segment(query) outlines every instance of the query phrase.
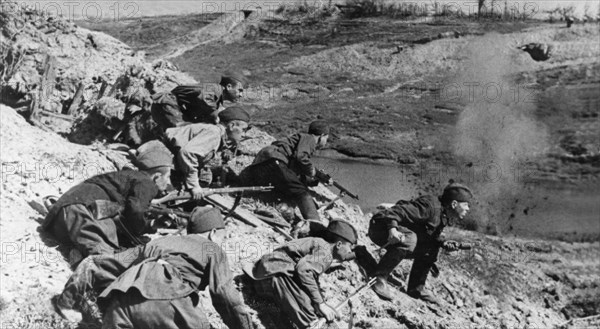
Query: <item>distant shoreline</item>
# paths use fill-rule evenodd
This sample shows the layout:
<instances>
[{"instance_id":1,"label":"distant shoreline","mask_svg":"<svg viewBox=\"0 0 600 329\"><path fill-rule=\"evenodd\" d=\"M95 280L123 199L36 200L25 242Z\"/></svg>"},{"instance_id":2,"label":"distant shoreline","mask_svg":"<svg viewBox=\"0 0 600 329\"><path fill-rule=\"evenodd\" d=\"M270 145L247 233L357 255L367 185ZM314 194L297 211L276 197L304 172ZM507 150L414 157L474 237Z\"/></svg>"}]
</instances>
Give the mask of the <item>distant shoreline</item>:
<instances>
[{"instance_id":1,"label":"distant shoreline","mask_svg":"<svg viewBox=\"0 0 600 329\"><path fill-rule=\"evenodd\" d=\"M103 0L94 1L88 0L82 2L39 0L18 0L9 2L3 2L1 6L5 9L15 4L19 6L31 6L52 15L58 15L73 21L96 21L136 19L161 16L177 16L189 14L212 14L234 12L245 10L259 10L269 15L276 9L283 5L290 6L302 4L303 0L274 1L232 0L202 0L198 1L188 0L163 0L125 1ZM594 17L600 15L598 1L587 0L574 2L570 1L493 1L488 0L488 12L501 12L505 10L512 12L527 14L532 19L544 20L548 18L547 11L560 7L565 8L571 6L575 7L573 16L582 18L585 13ZM423 6L424 11L430 10L436 4L440 6L446 6L452 10L459 9L468 14L475 14L477 10L477 1L458 1L444 0L438 1L394 1L400 5L414 5ZM307 0L308 4L317 6L332 3L346 3L346 0Z\"/></svg>"}]
</instances>

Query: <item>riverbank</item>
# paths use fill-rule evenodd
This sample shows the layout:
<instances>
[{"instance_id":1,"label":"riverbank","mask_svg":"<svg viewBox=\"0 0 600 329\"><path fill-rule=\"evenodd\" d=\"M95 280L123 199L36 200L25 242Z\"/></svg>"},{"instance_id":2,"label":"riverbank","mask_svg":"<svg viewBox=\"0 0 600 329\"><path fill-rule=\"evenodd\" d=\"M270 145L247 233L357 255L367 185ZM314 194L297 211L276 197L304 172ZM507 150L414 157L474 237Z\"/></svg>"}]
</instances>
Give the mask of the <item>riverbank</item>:
<instances>
[{"instance_id":1,"label":"riverbank","mask_svg":"<svg viewBox=\"0 0 600 329\"><path fill-rule=\"evenodd\" d=\"M169 33L185 39L186 32L203 43L172 59L176 65L202 83L215 83L222 71L231 69L243 71L251 82L246 92L246 102L255 105L254 123L276 137L304 128L302 123L317 117L336 123L330 141L333 149L348 156L390 160L403 164L453 165L461 161L468 163L474 160L457 155L456 148L460 142L456 128L460 121L468 123L462 129L477 129L480 122L468 122L466 114L478 102L488 109L500 101L511 107L519 107L519 117L510 113L516 122L524 118L544 129L543 142L545 149L529 160L534 175L543 180L597 180L600 174L598 143L598 124L600 76L598 33L597 24L576 25L566 30L561 23L551 24L534 21L511 22L440 17L428 22L374 18L345 19L334 15L308 17L282 13L263 19L259 17L230 23L224 27L236 30L236 37L219 40L205 40L199 37L209 18L191 15L182 17L175 25L172 17L148 19L138 27L114 34L155 56L171 52L160 44ZM530 42L547 42L556 49L548 62L536 62L515 47ZM499 137L480 134L474 137L491 143ZM517 127L517 131L506 132L533 139ZM482 46L486 49L483 53L474 49ZM496 120L492 114L483 120ZM111 34L112 26L102 29Z\"/></svg>"},{"instance_id":2,"label":"riverbank","mask_svg":"<svg viewBox=\"0 0 600 329\"><path fill-rule=\"evenodd\" d=\"M379 203L413 196L419 193L436 193L450 178L467 183L478 193L481 211L473 214L473 225L485 232L499 234L530 234L573 239L595 239L597 230L593 197L597 191L586 187L600 182L600 124L597 117L600 112L600 65L597 60L600 50L598 24L576 24L569 30L561 23L552 24L535 21L508 22L491 19L458 19L450 17L434 17L430 20L390 19L378 17L352 19L316 12L311 15L284 12L265 18L235 20L225 26L236 32L218 40L197 38L230 21L220 18L216 26L206 29L205 22L193 28L194 16L184 16L173 29L180 38L185 29L203 43L172 59L176 65L202 83L216 82L221 72L232 69L242 71L251 82L244 101L254 107L253 123L277 138L305 128L306 123L316 118L325 119L333 124L328 157L338 158L339 163L326 163L335 171L337 166L361 194L373 196L359 202L368 212ZM546 62L536 62L516 47L529 42L545 42L555 47L551 59ZM533 216L523 213L528 208L567 209L568 199L585 208L557 217L551 212ZM157 17L152 25L168 31L174 19ZM545 198L557 189L570 191L551 203ZM165 54L172 52L168 47L156 47L164 39L158 35L151 46ZM379 167L372 173L368 173L369 163L395 164ZM146 31L127 31L129 39ZM560 225L569 216L575 216L572 224ZM569 225L580 227L575 235L569 232ZM546 215L554 219L552 225L545 225ZM584 201L578 202L571 195L579 195ZM524 206L514 208L516 199ZM356 176L369 178L356 182Z\"/></svg>"},{"instance_id":3,"label":"riverbank","mask_svg":"<svg viewBox=\"0 0 600 329\"><path fill-rule=\"evenodd\" d=\"M543 327L577 328L598 325L598 318L587 318L600 312L598 278L600 243L572 243L486 235L451 227L445 232L449 239L474 242L475 247L470 252L441 253L438 263L442 276L428 279L428 287L444 304L434 309L403 294L411 262L405 260L391 276L398 299L393 302L382 301L370 289L353 304L354 324L355 328L409 328L414 329L488 327ZM0 297L0 313L4 328L97 328L98 324L69 324L57 315L50 302L51 297L60 292L71 271L56 242L39 229L45 215L41 199L47 195L58 195L92 175L119 169L128 162L123 153L109 148L103 141L114 136L114 132L101 132L92 143L70 134L70 141L56 133L52 118L64 121L65 116L43 108L44 117L34 125L23 117L27 107L12 108L2 104L0 113L3 183L0 187L0 223L2 254ZM27 45L22 66L14 68L19 87L35 89L45 65L39 59L51 54L57 57L57 88L50 89L49 102L60 107L65 99L75 98L78 83L82 81L87 85L76 118L91 116L99 105L112 102L118 110L124 106L112 91L100 98L103 82L127 81L147 88L154 87L169 90L175 83L198 83L173 69L165 62L150 63L113 38L31 12L9 17L3 11L0 16L11 24L2 26L4 34L18 30L15 39L1 39L3 48L19 54L20 45ZM258 329L273 329L282 327L278 305L256 298L244 285L242 267L284 243L284 237L266 226L255 228L232 219L226 224L227 236L223 245L238 288L243 292L245 301L252 309L252 320ZM354 261L343 267L336 267L321 276L319 284L328 303L335 304L347 297L367 279ZM339 202L331 209L323 211L323 218L347 220L357 228L360 243L378 258L380 249L370 241L367 235L368 217L355 205ZM272 141L272 137L257 129L251 129L248 134L254 138L241 145L251 154ZM223 323L212 305L208 291L200 293L200 303L212 327L223 328ZM436 193L444 182L437 180L429 186L428 171L415 178L414 193ZM334 198L334 194L321 185L312 190L320 207ZM245 197L239 207L251 211L262 204L257 200ZM234 160L237 169L251 163L253 156L243 155ZM491 201L496 194L481 194L493 185L481 185L476 192ZM500 214L509 214L502 204L488 206ZM344 308L339 326L346 326L350 313ZM466 168L491 168L476 161ZM515 185L502 185L501 193ZM487 206L477 204L474 208L483 209ZM101 121L97 126L106 128Z\"/></svg>"}]
</instances>

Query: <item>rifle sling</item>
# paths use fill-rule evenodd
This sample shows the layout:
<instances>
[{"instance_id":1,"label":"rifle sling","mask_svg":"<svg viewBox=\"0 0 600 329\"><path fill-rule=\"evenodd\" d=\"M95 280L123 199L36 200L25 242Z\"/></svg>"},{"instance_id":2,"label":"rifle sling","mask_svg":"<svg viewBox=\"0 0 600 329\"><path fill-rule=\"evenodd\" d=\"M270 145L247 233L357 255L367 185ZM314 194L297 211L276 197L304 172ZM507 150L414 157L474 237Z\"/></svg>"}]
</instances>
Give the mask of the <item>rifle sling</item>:
<instances>
[{"instance_id":1,"label":"rifle sling","mask_svg":"<svg viewBox=\"0 0 600 329\"><path fill-rule=\"evenodd\" d=\"M236 195L236 197L234 203L232 207L227 214L223 219L223 221L224 221L233 215L236 209L239 205L241 201L243 193L244 192L241 192Z\"/></svg>"}]
</instances>

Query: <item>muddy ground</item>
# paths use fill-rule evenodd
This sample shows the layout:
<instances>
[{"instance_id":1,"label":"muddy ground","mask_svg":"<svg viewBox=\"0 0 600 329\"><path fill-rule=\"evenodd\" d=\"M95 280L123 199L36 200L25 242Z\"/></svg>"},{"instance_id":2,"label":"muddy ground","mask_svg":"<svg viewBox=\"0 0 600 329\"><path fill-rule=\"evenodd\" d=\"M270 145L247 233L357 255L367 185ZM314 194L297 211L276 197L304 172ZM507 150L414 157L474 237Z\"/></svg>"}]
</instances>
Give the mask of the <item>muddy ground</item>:
<instances>
[{"instance_id":1,"label":"muddy ground","mask_svg":"<svg viewBox=\"0 0 600 329\"><path fill-rule=\"evenodd\" d=\"M149 40L134 37L144 31L120 32L119 37L142 44L158 44L169 36L170 27L192 42L211 40L222 31L236 30L222 41L212 41L173 60L179 68L189 73L199 82L214 82L220 71L234 67L244 71L253 81L248 98L259 110L254 114L259 127L278 136L300 127L316 116L337 122L331 146L344 154L391 160L413 166L443 164L480 166L471 159L482 154L504 165L514 157L536 168L534 176L555 183L564 178L575 185L594 182L597 175L597 104L598 66L598 25L577 26L569 31L557 25L437 20L426 22L391 21L380 19L339 20L328 16L309 21L300 18L275 16L249 22L221 21L217 27L208 23L209 34L196 29L190 39L181 29L195 29L184 20L158 19L149 26L165 29ZM355 328L538 328L561 327L578 328L599 326L597 319L581 319L599 314L599 242L566 242L487 235L456 228L447 231L448 238L477 242L473 251L440 255L441 276L428 281L429 288L444 300L444 306L436 310L401 293L409 271L410 261L404 261L394 274L394 284L398 289L398 301L383 302L370 290L353 305ZM2 164L3 168L0 223L2 246L0 309L3 328L95 328L89 324L68 325L54 313L48 300L61 289L71 271L53 241L39 232L39 223L43 217L39 202L44 195L59 194L90 175L120 168L125 161L119 153L107 149L102 140L86 145L70 142L53 132L30 125L14 108L0 106ZM481 130L464 129L474 134L460 135L455 128L472 122L483 123L491 117L463 116L478 109L481 103L437 97L442 85L477 76L485 68L469 50L474 43L485 56L500 43L502 65L491 66L488 75L503 83L507 71L513 80L535 85L541 93L532 106L517 106L503 98L498 109L507 115L506 124L514 138L492 129L498 135L480 134ZM282 328L277 305L252 297L245 288L241 275L241 266L282 243L285 239L267 227L253 229L235 221L228 224L229 238L224 246L239 286L259 328ZM367 280L357 265L353 263L331 270L321 278L325 298L334 305ZM358 207L339 202L323 217L346 219L357 226L361 240L375 256L377 248L366 237L368 215ZM535 40L557 43L557 55L547 63L536 63L512 46ZM441 179L424 179L411 170L410 193L438 192ZM522 188L519 184L486 185L485 180L478 188L490 198L509 189ZM254 128L251 141L246 147L250 155L273 138ZM470 143L473 138L489 143L496 140L500 149L514 151L509 155L490 151L489 147L456 148ZM204 291L201 300L214 328L223 326ZM481 204L507 217L512 208L482 197ZM320 203L335 196L321 185L314 193ZM525 138L543 138L534 147L508 142ZM431 39L449 30L458 32L459 38ZM346 326L350 312L346 307L339 325ZM120 46L98 51L108 58L113 49L129 49ZM256 208L257 200L246 199L243 207ZM237 168L252 160L249 155L237 160ZM513 108L523 111L528 116L514 116ZM202 26L207 23L196 17L187 17ZM77 35L85 39L88 32L80 29ZM480 33L496 31L491 38ZM472 71L461 63L471 61ZM506 71L505 61L516 69ZM162 49L163 54L172 54L171 49Z\"/></svg>"}]
</instances>

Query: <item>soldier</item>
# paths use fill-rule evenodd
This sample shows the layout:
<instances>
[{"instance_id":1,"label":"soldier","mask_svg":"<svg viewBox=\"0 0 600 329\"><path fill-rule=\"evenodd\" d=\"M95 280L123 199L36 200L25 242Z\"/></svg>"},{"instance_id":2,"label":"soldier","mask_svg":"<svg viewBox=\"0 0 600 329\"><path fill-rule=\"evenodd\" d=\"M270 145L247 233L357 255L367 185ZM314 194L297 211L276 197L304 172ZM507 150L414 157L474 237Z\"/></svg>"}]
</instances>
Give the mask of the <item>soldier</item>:
<instances>
[{"instance_id":1,"label":"soldier","mask_svg":"<svg viewBox=\"0 0 600 329\"><path fill-rule=\"evenodd\" d=\"M243 95L244 86L246 85L246 79L242 74L228 72L222 76L219 84L189 85L183 85L175 87L171 92L163 93L158 93L152 96L153 103L151 111L154 121L164 129L178 126L185 122L197 123L201 122L208 123L218 123L219 120L218 113L239 100Z\"/></svg>"},{"instance_id":2,"label":"soldier","mask_svg":"<svg viewBox=\"0 0 600 329\"><path fill-rule=\"evenodd\" d=\"M233 278L225 252L219 246L225 236L223 217L217 209L209 207L197 207L192 213L187 236L172 236L156 239L144 246L140 246L112 256L100 256L88 257L76 270L70 278L61 294L53 300L58 312L71 321L78 321L81 317L79 312L89 312L91 308L85 309L83 305L89 305L95 294L101 292L98 300L102 306L106 306L103 318L103 328L171 328L175 329L192 328L210 328L210 324L199 303L198 291L203 290L208 286L213 305L229 328L237 328L248 329L253 327L250 315L234 285Z\"/></svg>"},{"instance_id":3,"label":"soldier","mask_svg":"<svg viewBox=\"0 0 600 329\"><path fill-rule=\"evenodd\" d=\"M280 193L296 202L304 219L321 221L316 205L309 192L308 186L316 186L319 182L316 169L310 158L317 149L325 146L329 136L329 126L323 121L318 120L311 123L307 133L297 133L283 139L279 140L264 148L258 153L252 165L245 169L243 175L246 184L255 185L273 185L276 193ZM330 180L324 183L331 183Z\"/></svg>"},{"instance_id":4,"label":"soldier","mask_svg":"<svg viewBox=\"0 0 600 329\"><path fill-rule=\"evenodd\" d=\"M235 106L225 109L219 113L220 123L216 125L202 123L190 124L166 129L164 135L165 144L173 151L176 156L176 169L185 175L184 182L185 188L189 190L196 201L203 197L203 191L199 181L199 173L203 168L216 154L216 152L227 150L235 150L238 144L244 136L247 129L250 118L249 114L241 106ZM208 171L204 172L210 176L206 181L212 180L212 174Z\"/></svg>"},{"instance_id":5,"label":"soldier","mask_svg":"<svg viewBox=\"0 0 600 329\"><path fill-rule=\"evenodd\" d=\"M342 262L350 260L355 257L353 250L357 240L357 233L354 227L345 221L334 220L327 226L327 239L311 237L294 240L278 248L272 253L265 255L255 264L250 264L244 267L244 273L254 280L250 283L259 296L274 299L281 307L282 311L297 328L307 328L320 316L325 317L329 323L339 316L336 310L325 302L321 293L318 280L319 275L327 271L334 260Z\"/></svg>"},{"instance_id":6,"label":"soldier","mask_svg":"<svg viewBox=\"0 0 600 329\"><path fill-rule=\"evenodd\" d=\"M43 229L53 235L60 243L72 246L69 262L74 266L85 256L97 254L111 254L121 249L142 243L141 238L142 234L156 231L154 222L144 217L152 200L170 184L170 176L172 164L172 156L168 152L154 150L140 153L136 161L140 171L127 169L120 171L103 174L90 178L72 188L62 195L51 208L42 225Z\"/></svg>"},{"instance_id":7,"label":"soldier","mask_svg":"<svg viewBox=\"0 0 600 329\"><path fill-rule=\"evenodd\" d=\"M463 219L469 210L469 205L472 198L472 193L467 187L451 181L437 201L433 196L422 196L411 201L398 201L393 207L381 211L372 216L369 225L369 236L374 243L385 248L386 252L378 264L374 272L378 279L372 289L383 299L392 300L394 295L387 282L387 278L402 260L410 257L414 258L407 289L407 294L411 297L433 303L439 303L437 299L424 289L427 277L429 272L436 262L440 247L449 250L457 250L459 244L454 241L444 241L440 236L445 226L453 225L456 220Z\"/></svg>"}]
</instances>

